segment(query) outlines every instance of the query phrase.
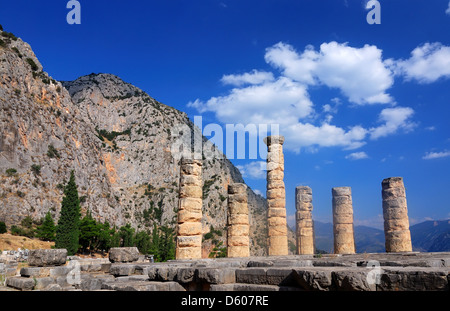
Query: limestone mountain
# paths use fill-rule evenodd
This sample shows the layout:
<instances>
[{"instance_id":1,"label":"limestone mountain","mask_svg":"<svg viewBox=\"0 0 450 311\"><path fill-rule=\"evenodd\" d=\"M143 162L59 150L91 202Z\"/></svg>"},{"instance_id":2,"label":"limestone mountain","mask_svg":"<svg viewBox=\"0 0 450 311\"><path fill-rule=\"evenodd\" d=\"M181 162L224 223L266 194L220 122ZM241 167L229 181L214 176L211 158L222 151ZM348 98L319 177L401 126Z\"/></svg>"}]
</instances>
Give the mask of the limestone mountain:
<instances>
[{"instance_id":1,"label":"limestone mountain","mask_svg":"<svg viewBox=\"0 0 450 311\"><path fill-rule=\"evenodd\" d=\"M27 215L40 220L49 210L56 219L59 214L63 186L74 169L84 214L88 209L96 219L119 226L129 223L137 230L151 230L154 225L175 228L178 200L179 162L171 150L180 128L189 129L193 135L217 154L222 154L204 138L185 113L160 103L138 88L111 74L91 74L72 81L60 82L54 80L45 72L29 45L10 33L3 33L0 45L0 133L0 221L5 221L8 225L17 224ZM210 233L203 249L206 257L218 240L225 243L226 235L227 200L227 185L232 182L244 182L238 169L223 155L218 158L208 159L203 156L203 234ZM266 253L266 200L248 188L250 217L251 255L261 255Z\"/></svg>"}]
</instances>

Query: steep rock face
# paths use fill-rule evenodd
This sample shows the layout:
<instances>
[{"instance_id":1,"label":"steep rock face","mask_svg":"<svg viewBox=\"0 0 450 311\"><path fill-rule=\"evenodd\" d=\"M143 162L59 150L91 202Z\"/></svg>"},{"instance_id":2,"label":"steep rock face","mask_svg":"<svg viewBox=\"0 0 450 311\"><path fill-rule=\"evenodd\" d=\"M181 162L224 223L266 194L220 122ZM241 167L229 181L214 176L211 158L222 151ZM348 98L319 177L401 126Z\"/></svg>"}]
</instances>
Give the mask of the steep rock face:
<instances>
[{"instance_id":1,"label":"steep rock face","mask_svg":"<svg viewBox=\"0 0 450 311\"><path fill-rule=\"evenodd\" d=\"M105 168L101 161L101 143L95 135L91 125L81 120L79 110L73 105L70 95L62 85L47 75L28 44L17 38L7 40L3 38L4 43L0 50L0 134L0 186L0 219L9 225L19 223L25 216L30 216L34 219L41 219L49 210L55 218L59 215L60 204L62 196L62 186L69 177L71 170L75 170L80 196L84 197L83 208L89 208L95 213L114 223L121 221L120 207L110 198L111 189Z\"/></svg>"},{"instance_id":2,"label":"steep rock face","mask_svg":"<svg viewBox=\"0 0 450 311\"><path fill-rule=\"evenodd\" d=\"M204 144L209 143L184 113L158 102L141 90L111 74L92 74L70 82L57 82L45 73L41 65L28 44L19 39L0 37L0 95L0 220L10 226L29 216L36 220L42 218L49 210L54 219L58 219L63 192L63 187L70 175L70 171L74 169L83 213L89 210L96 219L120 226L129 223L137 230L149 230L155 225L175 228L179 185L179 162L173 155L171 151L178 125L187 126ZM203 234L208 233L214 227L213 239L226 243L227 185L233 182L244 182L240 173L226 157L219 159L203 159ZM255 194L249 187L248 200L250 219L251 255L265 255L267 227L266 214L267 204L264 198ZM205 239L203 255L207 257L213 246L210 239Z\"/></svg>"},{"instance_id":3,"label":"steep rock face","mask_svg":"<svg viewBox=\"0 0 450 311\"><path fill-rule=\"evenodd\" d=\"M93 125L98 136L102 142L101 157L107 169L109 182L114 190L116 200L122 207L125 219L139 229L151 228L154 224L175 227L177 214L180 167L179 160L172 147L179 137L177 131L181 128L187 128L196 139L211 148L207 141L184 113L158 102L143 91L111 74L91 74L70 82L62 82L71 95L75 104L80 109L83 120ZM216 235L215 239L221 240L225 245L227 208L227 185L233 182L244 182L240 173L233 164L218 151L213 149L221 157L210 159L203 158L203 233L208 233L212 227ZM264 237L259 237L264 231L266 201L249 189L248 194L252 212L251 221L254 226L254 245L255 253L263 253ZM208 255L211 249L207 247L208 243L205 243L204 256Z\"/></svg>"}]
</instances>

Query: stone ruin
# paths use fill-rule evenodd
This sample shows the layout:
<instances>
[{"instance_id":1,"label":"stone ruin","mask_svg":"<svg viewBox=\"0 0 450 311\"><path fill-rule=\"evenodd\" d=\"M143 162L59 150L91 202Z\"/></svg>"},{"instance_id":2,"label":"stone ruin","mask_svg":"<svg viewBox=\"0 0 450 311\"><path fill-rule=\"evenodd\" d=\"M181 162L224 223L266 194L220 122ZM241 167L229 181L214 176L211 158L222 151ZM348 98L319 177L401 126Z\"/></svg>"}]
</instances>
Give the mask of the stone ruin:
<instances>
[{"instance_id":1,"label":"stone ruin","mask_svg":"<svg viewBox=\"0 0 450 311\"><path fill-rule=\"evenodd\" d=\"M202 162L198 160L186 159L182 158L181 163L176 255L177 260L188 259L201 259L202 233ZM264 141L268 148L267 161L267 191L266 195L268 206L267 216L268 224L268 256L279 256L288 255L285 188L284 180L284 173L283 136L267 136ZM394 177L383 180L382 185L383 213L384 217L386 245L386 252L412 252L405 193L402 177ZM249 225L246 186L242 184L230 184L228 188L228 224L227 243L229 257L249 257ZM332 192L332 204L334 247L334 254L352 254L356 253L353 223L353 215L352 192L350 187L333 187ZM312 214L312 191L310 187L300 185L296 190L296 227L297 255L315 254L314 232Z\"/></svg>"},{"instance_id":2,"label":"stone ruin","mask_svg":"<svg viewBox=\"0 0 450 311\"><path fill-rule=\"evenodd\" d=\"M366 254L325 254L319 257L312 255L300 255L179 260L157 263L145 261L135 248L115 248L110 250L109 258L85 259L74 256L69 257L64 249L46 249L30 254L30 260L39 265L20 268L19 275L5 278L9 290L36 291L305 291L409 291L413 290L430 291L448 291L450 279L450 253L419 253L415 252Z\"/></svg>"},{"instance_id":3,"label":"stone ruin","mask_svg":"<svg viewBox=\"0 0 450 311\"><path fill-rule=\"evenodd\" d=\"M242 183L236 183L228 185L228 214L227 221L228 225L227 236L227 257L246 257L250 256L250 251L249 247L250 245L249 232L250 228L249 221L249 214L247 198L247 186Z\"/></svg>"},{"instance_id":4,"label":"stone ruin","mask_svg":"<svg viewBox=\"0 0 450 311\"><path fill-rule=\"evenodd\" d=\"M201 245L202 241L202 225L201 221L202 217L202 161L187 159L183 158L181 161L180 176L180 186L178 212L177 241L176 239L176 259L198 259L202 257Z\"/></svg>"},{"instance_id":5,"label":"stone ruin","mask_svg":"<svg viewBox=\"0 0 450 311\"><path fill-rule=\"evenodd\" d=\"M111 248L109 258L95 259L68 258L66 250L30 250L28 258L29 267L20 268L20 275L6 276L6 286L22 290L64 290L171 291L202 290L217 291L275 291L318 290L323 291L346 290L370 291L415 290L450 290L450 252L436 253L419 253L412 250L404 185L401 177L386 178L382 183L382 192L386 247L386 253L356 254L353 224L353 210L351 187L332 187L332 203L334 242L334 254L315 255L313 222L312 217L312 191L310 187L302 186L296 188L297 255L288 255L284 176L284 162L282 147L284 140L283 136L269 136L265 140L269 150L267 160L268 242L268 257L250 257L249 224L246 184L229 184L228 191L227 245L228 258L201 259L202 223L202 162L195 160L183 159L181 163L179 203L176 252L176 260L163 263L153 263L140 254L136 248ZM0 274L5 271L5 265L0 260Z\"/></svg>"},{"instance_id":6,"label":"stone ruin","mask_svg":"<svg viewBox=\"0 0 450 311\"><path fill-rule=\"evenodd\" d=\"M334 246L334 252L337 254L351 254L355 253L355 246L353 224L353 211L351 191L351 187L336 187L332 189L332 200L333 222Z\"/></svg>"},{"instance_id":7,"label":"stone ruin","mask_svg":"<svg viewBox=\"0 0 450 311\"><path fill-rule=\"evenodd\" d=\"M288 250L287 229L285 201L284 169L284 158L282 146L284 142L284 136L269 136L264 139L265 144L268 146L267 163L267 190L266 194L268 206L267 219L268 217L268 252L269 256L276 255L288 255Z\"/></svg>"},{"instance_id":8,"label":"stone ruin","mask_svg":"<svg viewBox=\"0 0 450 311\"><path fill-rule=\"evenodd\" d=\"M306 186L297 186L296 189L296 227L297 253L301 255L310 254L315 254L314 231L314 225L312 217L312 212L313 208L312 201L312 191L310 187Z\"/></svg>"}]
</instances>

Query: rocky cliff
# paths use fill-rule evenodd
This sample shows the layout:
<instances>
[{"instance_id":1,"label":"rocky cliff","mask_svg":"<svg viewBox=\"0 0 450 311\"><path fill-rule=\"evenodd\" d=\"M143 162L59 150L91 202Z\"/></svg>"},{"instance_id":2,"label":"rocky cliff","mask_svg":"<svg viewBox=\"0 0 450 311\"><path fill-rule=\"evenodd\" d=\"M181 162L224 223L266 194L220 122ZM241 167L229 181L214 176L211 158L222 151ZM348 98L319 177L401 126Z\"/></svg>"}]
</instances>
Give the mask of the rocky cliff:
<instances>
[{"instance_id":1,"label":"rocky cliff","mask_svg":"<svg viewBox=\"0 0 450 311\"><path fill-rule=\"evenodd\" d=\"M2 33L0 45L0 133L0 220L10 225L19 223L26 215L40 220L49 210L56 220L59 212L63 186L73 169L75 173L83 212L90 210L96 219L120 226L129 223L137 230L151 229L153 224L175 228L178 199L179 175L179 162L171 151L179 126L188 127L205 144L209 143L184 113L158 102L140 89L111 74L91 74L69 82L57 82L45 72L28 44L8 33ZM224 156L220 159L203 159L203 233L208 233L213 227L213 239L225 242L226 235L227 185L232 182L244 182L238 169ZM263 255L266 250L266 200L248 188L249 197L251 248L252 255ZM208 254L213 246L205 240L204 256ZM214 146L208 146L218 153Z\"/></svg>"}]
</instances>

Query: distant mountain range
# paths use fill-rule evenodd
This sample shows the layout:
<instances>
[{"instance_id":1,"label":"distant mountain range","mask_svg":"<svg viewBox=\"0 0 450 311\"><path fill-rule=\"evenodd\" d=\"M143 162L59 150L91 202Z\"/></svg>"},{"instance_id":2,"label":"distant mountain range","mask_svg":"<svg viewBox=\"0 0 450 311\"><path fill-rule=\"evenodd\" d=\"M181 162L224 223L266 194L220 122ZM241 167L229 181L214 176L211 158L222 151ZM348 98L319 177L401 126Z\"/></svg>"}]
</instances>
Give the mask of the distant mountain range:
<instances>
[{"instance_id":1,"label":"distant mountain range","mask_svg":"<svg viewBox=\"0 0 450 311\"><path fill-rule=\"evenodd\" d=\"M426 221L410 227L412 242L414 251L431 252L439 252L450 251L450 219L445 220ZM385 240L383 230L365 226L354 226L356 249L357 253L385 252ZM314 221L315 231L315 236L316 248L329 253L333 252L333 225L330 223L325 223Z\"/></svg>"}]
</instances>

